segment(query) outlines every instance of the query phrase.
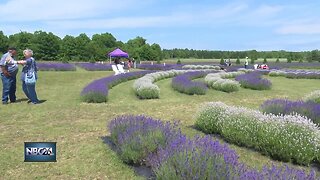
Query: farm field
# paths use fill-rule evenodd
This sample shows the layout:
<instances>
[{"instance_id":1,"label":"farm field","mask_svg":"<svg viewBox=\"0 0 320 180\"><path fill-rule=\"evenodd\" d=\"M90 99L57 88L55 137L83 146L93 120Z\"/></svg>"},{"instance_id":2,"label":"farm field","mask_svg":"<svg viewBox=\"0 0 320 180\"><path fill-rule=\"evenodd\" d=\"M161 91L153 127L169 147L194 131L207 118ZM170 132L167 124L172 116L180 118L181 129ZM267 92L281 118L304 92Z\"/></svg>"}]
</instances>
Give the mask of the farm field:
<instances>
[{"instance_id":1,"label":"farm field","mask_svg":"<svg viewBox=\"0 0 320 180\"><path fill-rule=\"evenodd\" d=\"M256 109L266 100L274 98L287 98L291 100L296 100L309 93L320 88L319 79L289 79L282 77L267 77L272 83L272 90L258 91L241 88L238 92L228 93L209 89L206 95L186 95L173 90L171 86L171 78L155 82L161 90L160 99L141 100L136 97L132 88L134 80L122 83L112 88L109 93L107 102L98 104L84 103L80 101L80 93L85 86L93 80L108 76L112 76L114 72L106 71L86 71L80 68L76 71L66 72L40 71L37 87L38 97L45 102L38 105L29 105L24 98L21 88L21 80L17 81L17 95L19 102L0 107L0 149L0 177L7 179L21 179L26 177L30 179L142 179L145 177L137 175L132 167L124 164L114 151L104 142L105 137L111 135L107 128L107 124L118 115L131 114L141 114L170 121L180 120L181 131L191 137L204 134L193 127L195 120L195 115L200 105L205 102L216 101L221 101L229 105L241 106ZM23 143L27 141L57 141L57 163L23 163ZM250 149L230 144L231 148L235 150L240 156L239 160L250 167L261 169L264 164L273 164L280 165L281 163ZM292 165L307 170L311 168L300 166ZM319 168L315 172L320 173Z\"/></svg>"}]
</instances>

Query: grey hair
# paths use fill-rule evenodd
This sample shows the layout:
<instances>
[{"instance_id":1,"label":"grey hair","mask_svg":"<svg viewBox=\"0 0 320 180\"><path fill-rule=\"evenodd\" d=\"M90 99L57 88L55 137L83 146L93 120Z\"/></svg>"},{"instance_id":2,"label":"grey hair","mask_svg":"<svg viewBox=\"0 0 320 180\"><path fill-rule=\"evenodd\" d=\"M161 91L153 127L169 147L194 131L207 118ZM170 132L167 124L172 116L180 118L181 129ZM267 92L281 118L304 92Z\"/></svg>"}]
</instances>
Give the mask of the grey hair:
<instances>
[{"instance_id":1,"label":"grey hair","mask_svg":"<svg viewBox=\"0 0 320 180\"><path fill-rule=\"evenodd\" d=\"M23 52L23 54L28 53L32 54L30 55L32 56L33 55L33 51L30 49L25 49Z\"/></svg>"}]
</instances>

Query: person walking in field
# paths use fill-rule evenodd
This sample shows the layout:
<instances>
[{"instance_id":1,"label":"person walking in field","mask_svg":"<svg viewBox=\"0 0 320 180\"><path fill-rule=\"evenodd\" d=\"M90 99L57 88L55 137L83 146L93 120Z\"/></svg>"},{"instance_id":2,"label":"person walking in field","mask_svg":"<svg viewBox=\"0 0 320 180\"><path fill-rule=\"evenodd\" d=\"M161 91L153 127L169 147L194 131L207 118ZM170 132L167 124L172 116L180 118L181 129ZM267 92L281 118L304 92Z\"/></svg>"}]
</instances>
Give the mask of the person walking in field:
<instances>
[{"instance_id":1,"label":"person walking in field","mask_svg":"<svg viewBox=\"0 0 320 180\"><path fill-rule=\"evenodd\" d=\"M248 57L246 57L245 64L244 63L245 69L247 69L249 63L248 62Z\"/></svg>"},{"instance_id":2,"label":"person walking in field","mask_svg":"<svg viewBox=\"0 0 320 180\"><path fill-rule=\"evenodd\" d=\"M16 77L18 70L17 60L16 62L14 58L14 57L17 53L17 52L16 48L12 47L8 49L8 52L3 55L0 61L0 72L3 86L2 93L2 104L6 105L8 103L9 98L11 103L17 102L16 101Z\"/></svg>"},{"instance_id":3,"label":"person walking in field","mask_svg":"<svg viewBox=\"0 0 320 180\"><path fill-rule=\"evenodd\" d=\"M23 91L29 100L28 103L36 104L40 103L39 102L35 88L37 78L37 68L35 59L31 56L33 56L33 52L31 49L27 49L23 51L23 54L25 58L24 60L18 61L18 63L24 65L23 69L21 74L22 86Z\"/></svg>"}]
</instances>

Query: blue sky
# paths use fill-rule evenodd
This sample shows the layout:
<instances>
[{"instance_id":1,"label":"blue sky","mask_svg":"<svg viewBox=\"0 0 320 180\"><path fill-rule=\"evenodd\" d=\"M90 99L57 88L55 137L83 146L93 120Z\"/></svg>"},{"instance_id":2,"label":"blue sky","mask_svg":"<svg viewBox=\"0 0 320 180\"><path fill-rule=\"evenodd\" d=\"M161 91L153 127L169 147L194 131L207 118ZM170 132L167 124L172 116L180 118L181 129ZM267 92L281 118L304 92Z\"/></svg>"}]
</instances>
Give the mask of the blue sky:
<instances>
[{"instance_id":1,"label":"blue sky","mask_svg":"<svg viewBox=\"0 0 320 180\"><path fill-rule=\"evenodd\" d=\"M192 0L95 0L89 1L83 0L0 0L0 28L7 36L22 31L33 32L37 30L52 32L61 37L68 35L76 36L81 33L86 33L90 38L92 34L110 32L119 40L124 42L137 36L141 36L147 39L147 42L160 44L162 48L186 48L216 50L283 50L298 51L319 49L320 45L320 1L312 0L299 1L295 0L284 0L280 1L272 0L267 1L249 0L236 1Z\"/></svg>"}]
</instances>

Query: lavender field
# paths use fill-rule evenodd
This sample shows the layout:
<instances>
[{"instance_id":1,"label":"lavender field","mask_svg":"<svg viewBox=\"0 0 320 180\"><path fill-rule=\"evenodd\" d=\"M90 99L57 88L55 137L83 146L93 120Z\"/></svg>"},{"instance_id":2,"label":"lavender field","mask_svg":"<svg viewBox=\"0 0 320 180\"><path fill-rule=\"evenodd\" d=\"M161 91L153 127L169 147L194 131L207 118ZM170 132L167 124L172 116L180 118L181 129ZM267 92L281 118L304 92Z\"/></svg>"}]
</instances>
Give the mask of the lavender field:
<instances>
[{"instance_id":1,"label":"lavender field","mask_svg":"<svg viewBox=\"0 0 320 180\"><path fill-rule=\"evenodd\" d=\"M306 136L300 136L308 149L298 156L299 146L290 147L291 142L300 142L292 132L296 127L286 130L289 136L281 136L281 132L253 144L249 137L259 137L246 134L240 131L242 126L247 133L253 133L251 126L259 127L262 132L280 132L280 129L264 131L261 124L255 125L253 121L245 121L231 115L222 117L229 118L229 121L224 121L223 131L210 132L199 129L195 126L197 114L204 103L221 101L228 106L227 111L232 111L233 106L239 106L248 109L247 115L242 108L238 117L250 117L253 111L261 111L261 107L264 102L274 99L288 99L287 106L282 113L290 114L289 107L302 107L301 112L318 122L317 106L309 112L304 109L309 107L309 101L318 102L318 93L310 93L320 89L319 79L296 79L279 76L261 76L272 83L271 89L261 91L239 87L238 91L226 92L208 88L203 95L191 95L178 92L172 88L173 73L160 74L157 81L153 82L159 89L161 94L159 99L139 99L133 89L134 79L151 72L136 72L113 77L113 71L90 71L79 70L67 72L59 71L40 71L37 89L39 98L46 101L38 106L29 106L23 99L24 95L21 90L20 80L18 80L18 103L1 107L1 114L11 119L1 119L2 135L0 139L3 143L0 147L6 147L6 151L0 151L1 174L19 179L36 167L40 169L30 178L47 177L54 175L58 179L88 179L92 178L103 179L134 179L157 178L202 176L207 177L229 176L238 179L272 177L286 179L316 179L319 175L319 157L316 153L318 147L316 143L308 143L312 140L317 143L317 128L312 121L299 119L307 125L300 132ZM41 141L57 141L59 150L58 163L48 164L27 164L22 162L20 145L27 139ZM201 83L201 86L205 85L204 74L190 73L192 75L176 79L183 91L188 87L184 85ZM100 92L107 102L97 103L88 103L83 101L80 93ZM264 143L277 143L271 139L277 137L288 141L275 149ZM225 80L235 81L235 73L222 76ZM149 173L142 173L134 167L144 165ZM233 119L237 119L237 126L227 126ZM259 114L254 117L262 121L266 117ZM172 170L172 166L178 169L181 175ZM290 154L290 156L280 156L275 153ZM22 119L26 116L32 120L27 122ZM207 176L212 171L217 173ZM193 77L200 78L193 81ZM220 165L214 167L212 163ZM170 78L161 78L162 75ZM138 114L140 118L135 118ZM182 164L178 162L187 162Z\"/></svg>"}]
</instances>

